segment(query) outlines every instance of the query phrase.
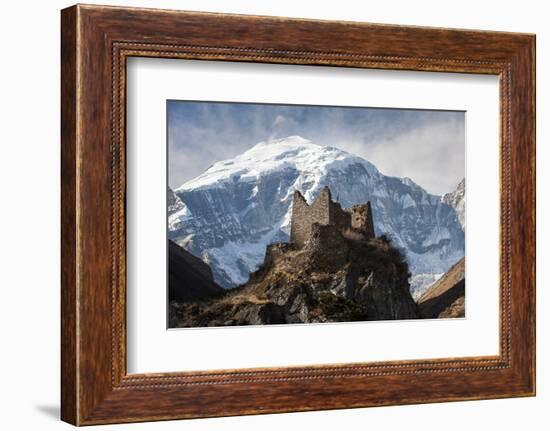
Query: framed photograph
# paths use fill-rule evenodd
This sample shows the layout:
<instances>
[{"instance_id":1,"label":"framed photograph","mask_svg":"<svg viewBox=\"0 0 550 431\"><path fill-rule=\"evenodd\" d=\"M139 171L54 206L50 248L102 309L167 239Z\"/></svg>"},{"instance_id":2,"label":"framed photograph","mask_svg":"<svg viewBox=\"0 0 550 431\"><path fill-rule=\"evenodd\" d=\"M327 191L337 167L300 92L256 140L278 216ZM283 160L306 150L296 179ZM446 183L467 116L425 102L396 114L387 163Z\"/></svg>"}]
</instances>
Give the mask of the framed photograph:
<instances>
[{"instance_id":1,"label":"framed photograph","mask_svg":"<svg viewBox=\"0 0 550 431\"><path fill-rule=\"evenodd\" d=\"M62 420L82 425L528 396L535 395L535 35L126 8L76 5L62 11L62 155Z\"/></svg>"},{"instance_id":2,"label":"framed photograph","mask_svg":"<svg viewBox=\"0 0 550 431\"><path fill-rule=\"evenodd\" d=\"M175 328L394 320L465 317L465 112L377 108L260 104L169 100L167 105L168 147L168 328ZM378 168L390 173L406 172L434 191L430 193L409 178L385 175ZM225 153L229 159L218 160Z\"/></svg>"}]
</instances>

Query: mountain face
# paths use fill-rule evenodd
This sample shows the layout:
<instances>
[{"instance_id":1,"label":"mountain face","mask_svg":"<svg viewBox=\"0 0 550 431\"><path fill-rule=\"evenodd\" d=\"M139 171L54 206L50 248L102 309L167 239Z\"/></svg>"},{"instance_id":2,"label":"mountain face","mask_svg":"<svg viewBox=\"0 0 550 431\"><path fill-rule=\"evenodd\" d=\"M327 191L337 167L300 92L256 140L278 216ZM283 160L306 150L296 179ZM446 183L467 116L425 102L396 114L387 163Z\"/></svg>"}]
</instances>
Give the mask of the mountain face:
<instances>
[{"instance_id":1,"label":"mountain face","mask_svg":"<svg viewBox=\"0 0 550 431\"><path fill-rule=\"evenodd\" d=\"M324 186L329 186L335 199L345 208L371 201L376 235L388 233L394 245L405 253L412 275L445 273L452 264L464 256L464 232L454 209L439 196L429 194L411 180L385 176L369 161L333 147L317 145L298 136L260 143L233 159L217 162L201 175L169 193L168 237L193 254L203 259L212 268L215 282L226 288L242 284L264 259L266 245L275 242L287 242L289 238L292 197L295 190L299 190L310 204Z\"/></svg>"},{"instance_id":2,"label":"mountain face","mask_svg":"<svg viewBox=\"0 0 550 431\"><path fill-rule=\"evenodd\" d=\"M458 185L456 189L452 192L448 193L443 196L443 201L454 209L458 217L458 219L464 232L465 229L465 179L463 179Z\"/></svg>"}]
</instances>

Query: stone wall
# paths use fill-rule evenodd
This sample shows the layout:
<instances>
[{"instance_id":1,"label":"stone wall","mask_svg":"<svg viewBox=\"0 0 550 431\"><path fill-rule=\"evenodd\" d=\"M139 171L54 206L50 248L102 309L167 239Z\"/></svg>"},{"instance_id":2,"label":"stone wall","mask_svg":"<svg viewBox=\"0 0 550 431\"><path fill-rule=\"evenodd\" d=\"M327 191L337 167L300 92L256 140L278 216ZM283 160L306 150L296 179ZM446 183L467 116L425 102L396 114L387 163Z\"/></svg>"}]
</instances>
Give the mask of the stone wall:
<instances>
[{"instance_id":1,"label":"stone wall","mask_svg":"<svg viewBox=\"0 0 550 431\"><path fill-rule=\"evenodd\" d=\"M306 244L310 237L312 224L317 223L324 225L333 224L342 229L350 226L351 220L351 215L342 209L339 203L333 202L329 187L324 187L318 196L310 206L299 191L294 191L291 225L291 237L290 241L298 247L302 247Z\"/></svg>"},{"instance_id":2,"label":"stone wall","mask_svg":"<svg viewBox=\"0 0 550 431\"><path fill-rule=\"evenodd\" d=\"M329 223L329 207L331 198L329 188L325 188L311 205L308 205L301 193L298 191L294 191L291 225L291 242L298 247L303 247L309 239L311 232L311 227L313 223L319 223L324 225Z\"/></svg>"},{"instance_id":3,"label":"stone wall","mask_svg":"<svg viewBox=\"0 0 550 431\"><path fill-rule=\"evenodd\" d=\"M323 270L329 270L343 266L347 262L349 250L348 246L341 233L339 228L334 225L322 225L314 223L311 230L311 236L305 250L307 250L311 260L311 266L319 268L323 268Z\"/></svg>"},{"instance_id":4,"label":"stone wall","mask_svg":"<svg viewBox=\"0 0 550 431\"><path fill-rule=\"evenodd\" d=\"M298 248L305 246L310 239L312 232L312 226L316 223L320 225L333 225L342 233L351 230L358 230L362 238L369 239L374 237L374 227L370 202L362 205L357 205L348 210L344 210L338 202L333 202L329 187L324 187L318 196L310 206L299 191L294 191L291 224L290 242Z\"/></svg>"},{"instance_id":5,"label":"stone wall","mask_svg":"<svg viewBox=\"0 0 550 431\"><path fill-rule=\"evenodd\" d=\"M331 202L330 209L330 223L336 226L343 231L351 226L351 214L343 209L342 209L340 204L337 202Z\"/></svg>"},{"instance_id":6,"label":"stone wall","mask_svg":"<svg viewBox=\"0 0 550 431\"><path fill-rule=\"evenodd\" d=\"M271 243L266 248L266 252L264 260L264 264L267 268L277 263L280 259L284 257L287 252L293 249L292 244L286 243Z\"/></svg>"},{"instance_id":7,"label":"stone wall","mask_svg":"<svg viewBox=\"0 0 550 431\"><path fill-rule=\"evenodd\" d=\"M353 206L350 210L351 216L351 227L356 230L360 231L366 238L374 238L375 236L371 205L369 201L365 204L357 205Z\"/></svg>"}]
</instances>

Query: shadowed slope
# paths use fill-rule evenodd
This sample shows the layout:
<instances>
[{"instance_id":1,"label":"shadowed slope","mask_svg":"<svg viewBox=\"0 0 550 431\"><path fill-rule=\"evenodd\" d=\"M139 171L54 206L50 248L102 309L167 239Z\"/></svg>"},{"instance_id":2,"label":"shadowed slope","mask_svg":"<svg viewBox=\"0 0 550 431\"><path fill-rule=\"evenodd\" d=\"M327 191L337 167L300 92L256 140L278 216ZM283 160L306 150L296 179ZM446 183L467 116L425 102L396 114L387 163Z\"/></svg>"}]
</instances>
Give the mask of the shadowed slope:
<instances>
[{"instance_id":1,"label":"shadowed slope","mask_svg":"<svg viewBox=\"0 0 550 431\"><path fill-rule=\"evenodd\" d=\"M465 262L464 258L459 261L424 293L418 301L420 313L423 318L465 317Z\"/></svg>"},{"instance_id":2,"label":"shadowed slope","mask_svg":"<svg viewBox=\"0 0 550 431\"><path fill-rule=\"evenodd\" d=\"M224 293L223 289L213 281L212 271L208 265L201 260L173 242L169 240L169 300L188 301L195 301L208 299L219 296Z\"/></svg>"}]
</instances>

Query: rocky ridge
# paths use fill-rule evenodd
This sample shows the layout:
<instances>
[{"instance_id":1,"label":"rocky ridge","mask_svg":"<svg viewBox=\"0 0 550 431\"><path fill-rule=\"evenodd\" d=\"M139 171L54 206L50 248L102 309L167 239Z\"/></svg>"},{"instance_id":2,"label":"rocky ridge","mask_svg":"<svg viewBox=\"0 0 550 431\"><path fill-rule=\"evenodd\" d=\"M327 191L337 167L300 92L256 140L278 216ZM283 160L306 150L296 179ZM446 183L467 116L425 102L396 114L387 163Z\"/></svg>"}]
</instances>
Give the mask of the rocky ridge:
<instances>
[{"instance_id":1,"label":"rocky ridge","mask_svg":"<svg viewBox=\"0 0 550 431\"><path fill-rule=\"evenodd\" d=\"M171 302L170 307L171 322L178 327L280 324L406 319L419 318L418 309L408 290L408 266L402 255L385 236L364 241L345 238L334 230L334 226L322 226L316 223L313 227L311 241L301 250L288 243L271 244L267 249L263 265L251 275L249 281L243 285L226 291L222 296L189 303Z\"/></svg>"}]
</instances>

